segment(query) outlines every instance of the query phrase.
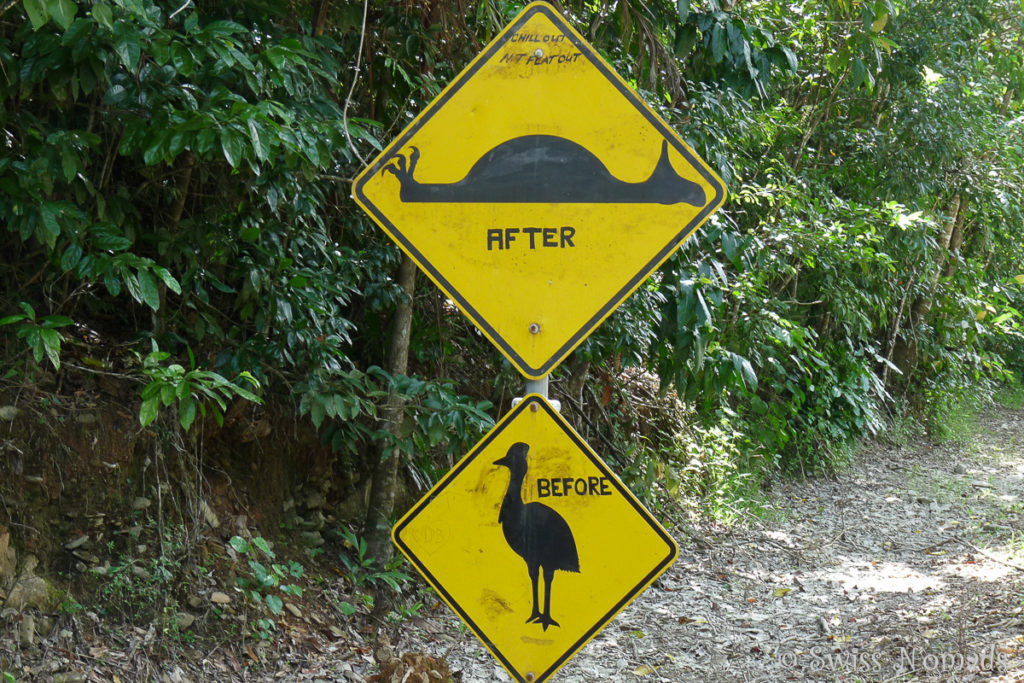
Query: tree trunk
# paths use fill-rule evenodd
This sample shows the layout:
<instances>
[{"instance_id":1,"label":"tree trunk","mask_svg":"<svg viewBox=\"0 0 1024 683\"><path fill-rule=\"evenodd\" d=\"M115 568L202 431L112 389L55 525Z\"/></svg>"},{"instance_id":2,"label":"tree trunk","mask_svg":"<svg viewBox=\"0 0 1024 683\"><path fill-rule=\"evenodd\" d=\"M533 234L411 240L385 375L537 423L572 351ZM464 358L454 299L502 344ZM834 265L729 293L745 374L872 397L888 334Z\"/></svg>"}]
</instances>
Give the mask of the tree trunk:
<instances>
[{"instance_id":1,"label":"tree trunk","mask_svg":"<svg viewBox=\"0 0 1024 683\"><path fill-rule=\"evenodd\" d=\"M367 553L383 565L390 561L393 551L390 536L391 518L393 514L400 456L400 449L381 443L372 479L370 497L364 533L367 543ZM404 252L398 273L398 284L405 295L395 310L388 356L388 373L393 376L407 374L413 307L413 298L417 268L409 256ZM390 390L383 414L383 426L397 441L404 417L405 401ZM427 2L422 11L423 28L427 28L439 22L440 2ZM421 73L430 74L431 69L429 60L425 60ZM377 608L382 603L378 600Z\"/></svg>"},{"instance_id":2,"label":"tree trunk","mask_svg":"<svg viewBox=\"0 0 1024 683\"><path fill-rule=\"evenodd\" d=\"M938 248L936 255L936 266L931 275L926 292L921 295L915 302L912 310L915 318L919 320L928 314L934 302L934 298L938 285L940 275L943 271L943 265L947 256L952 236L957 224L962 221L961 214L961 196L957 194L951 198L947 219L943 225L943 230L939 237Z\"/></svg>"},{"instance_id":3,"label":"tree trunk","mask_svg":"<svg viewBox=\"0 0 1024 683\"><path fill-rule=\"evenodd\" d=\"M948 245L949 259L943 276L948 279L954 275L958 264L959 254L963 244L966 230L965 221L966 212L962 204Z\"/></svg>"},{"instance_id":4,"label":"tree trunk","mask_svg":"<svg viewBox=\"0 0 1024 683\"><path fill-rule=\"evenodd\" d=\"M381 441L372 479L369 503L364 532L369 556L374 558L382 565L391 560L393 549L390 540L390 522L394 506L400 450L389 442ZM404 294L395 311L388 354L387 371L391 376L407 374L415 282L417 269L411 258L404 253L396 279ZM405 400L390 390L381 419L383 429L398 440L404 414Z\"/></svg>"},{"instance_id":5,"label":"tree trunk","mask_svg":"<svg viewBox=\"0 0 1024 683\"><path fill-rule=\"evenodd\" d=\"M963 214L960 194L955 194L950 201L947 218L942 227L942 231L938 239L938 248L935 255L935 266L928 278L926 290L912 303L909 319L911 329L927 316L933 305L940 277L944 270L944 264L951 246L951 242L959 224L961 236L956 239L962 239ZM916 335L909 338L900 335L893 346L890 356L895 364L907 376L917 363L918 349ZM894 336L898 333L899 320L897 318Z\"/></svg>"}]
</instances>

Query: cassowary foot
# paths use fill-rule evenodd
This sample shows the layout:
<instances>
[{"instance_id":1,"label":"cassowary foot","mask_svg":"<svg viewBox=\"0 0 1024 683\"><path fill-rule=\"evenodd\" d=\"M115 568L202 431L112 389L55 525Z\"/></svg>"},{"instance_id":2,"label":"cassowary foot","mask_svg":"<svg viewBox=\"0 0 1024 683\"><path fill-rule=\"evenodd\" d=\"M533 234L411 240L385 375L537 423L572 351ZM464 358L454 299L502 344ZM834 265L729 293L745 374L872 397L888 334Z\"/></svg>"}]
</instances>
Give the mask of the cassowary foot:
<instances>
[{"instance_id":1,"label":"cassowary foot","mask_svg":"<svg viewBox=\"0 0 1024 683\"><path fill-rule=\"evenodd\" d=\"M560 624L548 615L541 615L538 617L530 620L535 623L540 623L542 626L542 630L546 631L548 626L556 626L560 627Z\"/></svg>"}]
</instances>

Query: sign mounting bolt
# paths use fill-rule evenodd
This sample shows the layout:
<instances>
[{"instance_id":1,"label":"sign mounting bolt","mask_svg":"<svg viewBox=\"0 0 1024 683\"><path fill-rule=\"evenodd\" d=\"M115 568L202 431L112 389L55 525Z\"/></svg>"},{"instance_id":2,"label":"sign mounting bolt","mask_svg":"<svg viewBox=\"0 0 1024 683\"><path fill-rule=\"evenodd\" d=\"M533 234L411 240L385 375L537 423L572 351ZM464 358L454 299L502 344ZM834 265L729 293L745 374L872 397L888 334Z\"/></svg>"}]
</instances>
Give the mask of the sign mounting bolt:
<instances>
[{"instance_id":1,"label":"sign mounting bolt","mask_svg":"<svg viewBox=\"0 0 1024 683\"><path fill-rule=\"evenodd\" d=\"M534 335L539 334L540 330L540 325L537 323L531 323L528 329L530 333Z\"/></svg>"},{"instance_id":2,"label":"sign mounting bolt","mask_svg":"<svg viewBox=\"0 0 1024 683\"><path fill-rule=\"evenodd\" d=\"M539 48L534 52L535 57L539 58L544 56L543 50Z\"/></svg>"}]
</instances>

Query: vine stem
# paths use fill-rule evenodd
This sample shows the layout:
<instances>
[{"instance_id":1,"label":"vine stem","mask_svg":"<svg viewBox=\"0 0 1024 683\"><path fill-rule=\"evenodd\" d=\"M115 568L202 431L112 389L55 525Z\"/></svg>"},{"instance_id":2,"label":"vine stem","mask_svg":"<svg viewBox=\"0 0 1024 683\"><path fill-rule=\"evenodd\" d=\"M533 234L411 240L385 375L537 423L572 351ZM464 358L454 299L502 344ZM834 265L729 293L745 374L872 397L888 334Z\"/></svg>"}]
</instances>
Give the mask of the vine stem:
<instances>
[{"instance_id":1,"label":"vine stem","mask_svg":"<svg viewBox=\"0 0 1024 683\"><path fill-rule=\"evenodd\" d=\"M347 143L354 154L360 161L365 166L367 162L362 156L354 144L349 132L348 119L348 113L361 67L362 58L365 40L368 10L369 0L364 0L362 20L359 43L356 62L350 86L343 107L343 127Z\"/></svg>"}]
</instances>

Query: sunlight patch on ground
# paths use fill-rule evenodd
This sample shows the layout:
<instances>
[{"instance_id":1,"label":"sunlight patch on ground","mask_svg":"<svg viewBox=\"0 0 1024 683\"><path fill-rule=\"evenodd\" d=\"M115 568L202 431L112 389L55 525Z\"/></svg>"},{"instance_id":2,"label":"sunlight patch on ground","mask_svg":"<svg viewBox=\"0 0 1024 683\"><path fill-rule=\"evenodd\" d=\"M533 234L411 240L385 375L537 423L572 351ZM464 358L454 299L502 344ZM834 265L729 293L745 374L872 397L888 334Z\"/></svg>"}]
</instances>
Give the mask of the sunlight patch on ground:
<instances>
[{"instance_id":1,"label":"sunlight patch on ground","mask_svg":"<svg viewBox=\"0 0 1024 683\"><path fill-rule=\"evenodd\" d=\"M902 562L874 562L858 561L847 563L837 571L825 575L825 578L839 583L847 590L866 590L881 593L896 593L934 591L941 590L947 585L944 580L933 575L921 573Z\"/></svg>"},{"instance_id":2,"label":"sunlight patch on ground","mask_svg":"<svg viewBox=\"0 0 1024 683\"><path fill-rule=\"evenodd\" d=\"M797 546L790 534L781 531L773 530L765 531L765 535L781 543L785 546L791 548Z\"/></svg>"},{"instance_id":3,"label":"sunlight patch on ground","mask_svg":"<svg viewBox=\"0 0 1024 683\"><path fill-rule=\"evenodd\" d=\"M989 558L975 555L973 560L966 560L953 564L946 565L943 569L943 573L963 578L968 578L990 582L1000 581L1010 576L1014 570ZM988 553L1002 560L1009 561L1009 553L987 550Z\"/></svg>"}]
</instances>

